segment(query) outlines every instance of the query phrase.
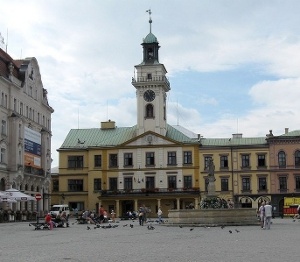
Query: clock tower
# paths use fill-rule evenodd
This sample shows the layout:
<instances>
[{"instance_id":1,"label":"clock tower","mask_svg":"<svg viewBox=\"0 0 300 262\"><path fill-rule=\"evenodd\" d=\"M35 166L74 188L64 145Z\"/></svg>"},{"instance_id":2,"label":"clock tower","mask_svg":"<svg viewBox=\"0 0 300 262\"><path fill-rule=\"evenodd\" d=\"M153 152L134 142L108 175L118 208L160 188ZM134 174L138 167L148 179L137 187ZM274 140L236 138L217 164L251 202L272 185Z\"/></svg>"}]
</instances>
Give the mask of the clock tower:
<instances>
[{"instance_id":1,"label":"clock tower","mask_svg":"<svg viewBox=\"0 0 300 262\"><path fill-rule=\"evenodd\" d=\"M137 122L138 136L148 131L152 131L161 135L165 136L167 128L166 107L166 101L167 93L170 89L170 84L166 76L167 72L164 65L159 63L159 49L160 47L156 37L152 32L152 27L151 10L146 10L149 14L150 33L143 39L142 48L143 46L143 60L141 64L135 66L135 75L132 80L132 85L136 88L137 106Z\"/></svg>"}]
</instances>

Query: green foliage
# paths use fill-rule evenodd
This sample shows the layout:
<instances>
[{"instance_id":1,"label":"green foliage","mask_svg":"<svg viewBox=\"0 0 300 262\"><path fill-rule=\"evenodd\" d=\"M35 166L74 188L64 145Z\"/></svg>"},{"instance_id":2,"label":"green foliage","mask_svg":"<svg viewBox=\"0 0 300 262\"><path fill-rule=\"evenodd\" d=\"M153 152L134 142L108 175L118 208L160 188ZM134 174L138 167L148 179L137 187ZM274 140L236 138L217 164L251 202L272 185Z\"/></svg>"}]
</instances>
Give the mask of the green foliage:
<instances>
[{"instance_id":1,"label":"green foliage","mask_svg":"<svg viewBox=\"0 0 300 262\"><path fill-rule=\"evenodd\" d=\"M204 199L203 199L200 204L200 208L202 209L206 209L210 208L215 209L228 208L228 206L227 201L218 197L208 197Z\"/></svg>"}]
</instances>

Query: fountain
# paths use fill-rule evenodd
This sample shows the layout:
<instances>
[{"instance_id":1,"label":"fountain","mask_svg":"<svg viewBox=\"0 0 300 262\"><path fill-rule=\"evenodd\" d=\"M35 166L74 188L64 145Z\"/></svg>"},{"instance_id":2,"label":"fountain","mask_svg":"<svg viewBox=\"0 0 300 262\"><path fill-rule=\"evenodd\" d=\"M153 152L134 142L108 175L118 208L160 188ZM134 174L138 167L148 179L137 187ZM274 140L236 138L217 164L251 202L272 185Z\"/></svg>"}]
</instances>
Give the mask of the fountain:
<instances>
[{"instance_id":1,"label":"fountain","mask_svg":"<svg viewBox=\"0 0 300 262\"><path fill-rule=\"evenodd\" d=\"M235 225L233 226L242 225L259 225L256 216L256 208L233 208L233 206L229 206L227 202L223 199L219 198L215 190L215 180L214 171L215 167L212 159L210 159L208 163L208 179L207 194L205 198L201 200L200 205L200 209L193 209L169 210L168 221L168 225L179 225L194 226L222 226Z\"/></svg>"}]
</instances>

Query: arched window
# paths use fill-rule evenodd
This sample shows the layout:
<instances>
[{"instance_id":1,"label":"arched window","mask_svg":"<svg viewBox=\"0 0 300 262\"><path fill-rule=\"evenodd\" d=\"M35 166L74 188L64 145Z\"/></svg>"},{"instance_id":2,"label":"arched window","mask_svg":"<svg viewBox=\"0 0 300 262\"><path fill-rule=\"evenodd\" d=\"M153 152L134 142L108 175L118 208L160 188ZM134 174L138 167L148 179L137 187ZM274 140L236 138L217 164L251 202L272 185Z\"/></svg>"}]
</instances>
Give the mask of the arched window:
<instances>
[{"instance_id":1,"label":"arched window","mask_svg":"<svg viewBox=\"0 0 300 262\"><path fill-rule=\"evenodd\" d=\"M154 118L153 105L151 104L147 104L146 107L146 118Z\"/></svg>"},{"instance_id":2,"label":"arched window","mask_svg":"<svg viewBox=\"0 0 300 262\"><path fill-rule=\"evenodd\" d=\"M295 153L295 167L300 167L300 152L298 149Z\"/></svg>"},{"instance_id":3,"label":"arched window","mask_svg":"<svg viewBox=\"0 0 300 262\"><path fill-rule=\"evenodd\" d=\"M278 164L280 168L285 168L286 166L286 155L284 151L280 151L278 154Z\"/></svg>"}]
</instances>

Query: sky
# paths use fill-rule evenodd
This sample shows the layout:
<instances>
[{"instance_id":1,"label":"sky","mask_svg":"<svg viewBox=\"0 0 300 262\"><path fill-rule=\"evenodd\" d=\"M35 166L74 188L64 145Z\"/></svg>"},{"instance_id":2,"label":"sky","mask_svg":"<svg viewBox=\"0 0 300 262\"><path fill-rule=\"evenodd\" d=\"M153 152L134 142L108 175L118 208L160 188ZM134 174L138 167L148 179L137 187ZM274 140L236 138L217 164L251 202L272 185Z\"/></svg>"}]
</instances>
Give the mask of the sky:
<instances>
[{"instance_id":1,"label":"sky","mask_svg":"<svg viewBox=\"0 0 300 262\"><path fill-rule=\"evenodd\" d=\"M149 32L149 14L145 10L152 9L152 32L157 38L161 47L159 51L159 61L166 66L171 87L167 99L167 122L171 125L179 125L206 138L229 138L235 133L242 133L244 137L266 136L271 129L274 135L282 135L287 127L290 131L300 129L300 101L300 0L274 0L270 1L252 0L163 0L81 0L0 0L0 32L4 38L8 54L15 59L35 57L39 64L43 85L48 90L48 101L55 111L52 116L52 167L58 166L58 149L62 144L70 129L100 127L101 122L109 120L115 121L118 127L127 127L135 125L137 121L136 94L130 80L134 75L134 66L142 62L142 40Z\"/></svg>"}]
</instances>

